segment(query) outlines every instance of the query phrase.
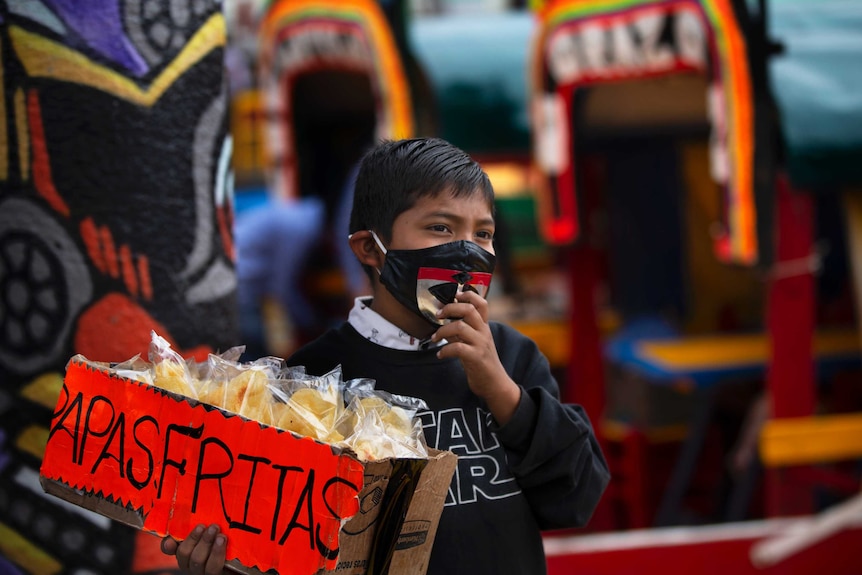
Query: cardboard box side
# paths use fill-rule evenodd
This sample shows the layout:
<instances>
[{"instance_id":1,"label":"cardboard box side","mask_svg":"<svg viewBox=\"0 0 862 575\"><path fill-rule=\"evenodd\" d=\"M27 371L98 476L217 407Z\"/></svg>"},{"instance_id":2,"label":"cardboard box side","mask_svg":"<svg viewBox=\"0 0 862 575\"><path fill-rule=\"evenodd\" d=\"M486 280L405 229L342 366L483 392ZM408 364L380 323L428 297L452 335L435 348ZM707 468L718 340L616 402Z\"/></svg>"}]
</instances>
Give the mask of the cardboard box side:
<instances>
[{"instance_id":1,"label":"cardboard box side","mask_svg":"<svg viewBox=\"0 0 862 575\"><path fill-rule=\"evenodd\" d=\"M40 482L44 491L49 494L88 510L93 511L108 518L132 527L143 530L144 521L140 512L110 501L100 496L75 489L59 481L40 476Z\"/></svg>"},{"instance_id":2,"label":"cardboard box side","mask_svg":"<svg viewBox=\"0 0 862 575\"><path fill-rule=\"evenodd\" d=\"M358 513L346 522L342 527L339 538L340 550L335 570L319 570L320 575L327 573L338 573L338 575L364 575L367 571L369 557L379 525L378 520L392 468L391 459L366 463L363 489L358 496L360 504Z\"/></svg>"},{"instance_id":3,"label":"cardboard box side","mask_svg":"<svg viewBox=\"0 0 862 575\"><path fill-rule=\"evenodd\" d=\"M428 464L422 472L396 544L388 573L395 575L425 575L443 508L457 463L457 456L453 453L434 450L431 454Z\"/></svg>"}]
</instances>

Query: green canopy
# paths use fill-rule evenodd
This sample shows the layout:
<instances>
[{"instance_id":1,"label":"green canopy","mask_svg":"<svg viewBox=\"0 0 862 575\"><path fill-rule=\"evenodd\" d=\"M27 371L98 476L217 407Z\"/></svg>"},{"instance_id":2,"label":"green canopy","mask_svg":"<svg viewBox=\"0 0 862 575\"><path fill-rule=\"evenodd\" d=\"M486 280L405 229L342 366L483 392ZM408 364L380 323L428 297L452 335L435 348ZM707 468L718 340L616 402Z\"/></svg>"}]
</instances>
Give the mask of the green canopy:
<instances>
[{"instance_id":1,"label":"green canopy","mask_svg":"<svg viewBox=\"0 0 862 575\"><path fill-rule=\"evenodd\" d=\"M533 13L515 12L424 17L411 21L409 32L414 52L427 73L434 88L440 121L440 136L473 153L528 153L530 148L530 131L527 102L528 84L527 60L530 52L529 46L536 24Z\"/></svg>"},{"instance_id":2,"label":"green canopy","mask_svg":"<svg viewBox=\"0 0 862 575\"><path fill-rule=\"evenodd\" d=\"M769 30L773 39L783 44L785 53L775 56L768 67L781 118L781 129L786 147L786 164L796 186L814 188L837 185L862 185L862 0L769 0ZM532 12L516 11L487 14L464 14L418 18L411 22L409 32L413 49L429 75L437 97L441 122L439 135L474 153L527 153L531 145L527 103L530 45L538 22Z\"/></svg>"},{"instance_id":3,"label":"green canopy","mask_svg":"<svg viewBox=\"0 0 862 575\"><path fill-rule=\"evenodd\" d=\"M783 44L786 52L773 58L770 68L773 89L779 108L787 155L786 162L793 181L799 186L862 185L862 3L858 0L771 0L769 6L769 31L773 39Z\"/></svg>"}]
</instances>

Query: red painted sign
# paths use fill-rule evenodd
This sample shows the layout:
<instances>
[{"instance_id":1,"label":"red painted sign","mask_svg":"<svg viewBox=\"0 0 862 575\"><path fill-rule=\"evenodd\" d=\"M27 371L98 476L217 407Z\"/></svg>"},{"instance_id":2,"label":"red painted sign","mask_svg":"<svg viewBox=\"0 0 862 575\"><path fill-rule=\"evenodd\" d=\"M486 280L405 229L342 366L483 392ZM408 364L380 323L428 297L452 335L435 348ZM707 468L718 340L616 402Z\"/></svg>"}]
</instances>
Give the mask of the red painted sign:
<instances>
[{"instance_id":1,"label":"red painted sign","mask_svg":"<svg viewBox=\"0 0 862 575\"><path fill-rule=\"evenodd\" d=\"M139 511L146 531L183 538L198 524L217 523L228 537L227 560L236 558L245 565L287 573L310 573L335 567L339 549L338 537L342 522L358 512L358 494L363 484L363 465L354 458L334 453L330 446L240 418L201 404L194 406L150 385L118 377L75 359L68 364L65 381L53 417L41 475L80 490L100 495Z\"/></svg>"}]
</instances>

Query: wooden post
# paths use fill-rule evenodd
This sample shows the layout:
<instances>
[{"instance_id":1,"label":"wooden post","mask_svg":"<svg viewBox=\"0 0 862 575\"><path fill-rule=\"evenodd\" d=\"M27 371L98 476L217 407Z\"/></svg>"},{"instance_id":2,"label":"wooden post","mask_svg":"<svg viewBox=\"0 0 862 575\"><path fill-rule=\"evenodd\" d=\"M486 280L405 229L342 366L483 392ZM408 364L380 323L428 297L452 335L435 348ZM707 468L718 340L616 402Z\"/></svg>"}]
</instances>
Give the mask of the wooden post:
<instances>
[{"instance_id":1,"label":"wooden post","mask_svg":"<svg viewBox=\"0 0 862 575\"><path fill-rule=\"evenodd\" d=\"M768 289L767 322L771 346L771 356L766 380L771 409L770 417L777 418L809 416L813 414L815 402L815 373L813 355L813 336L815 325L815 287L812 256L813 234L813 201L811 195L792 190L786 178L780 176L776 182L776 260L772 270ZM811 513L813 508L810 489L793 480L797 469L791 468L771 469L766 472L767 492L766 510L769 516Z\"/></svg>"},{"instance_id":2,"label":"wooden post","mask_svg":"<svg viewBox=\"0 0 862 575\"><path fill-rule=\"evenodd\" d=\"M848 190L843 197L848 253L852 277L855 306L858 326L862 327L862 190Z\"/></svg>"}]
</instances>

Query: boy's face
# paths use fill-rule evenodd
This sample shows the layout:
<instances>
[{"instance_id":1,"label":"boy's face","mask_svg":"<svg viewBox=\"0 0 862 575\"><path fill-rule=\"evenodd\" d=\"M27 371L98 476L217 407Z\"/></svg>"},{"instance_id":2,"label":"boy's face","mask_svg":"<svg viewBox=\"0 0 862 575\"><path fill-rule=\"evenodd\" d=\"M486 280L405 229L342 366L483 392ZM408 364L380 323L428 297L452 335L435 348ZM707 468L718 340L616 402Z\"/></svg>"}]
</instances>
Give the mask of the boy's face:
<instances>
[{"instance_id":1,"label":"boy's face","mask_svg":"<svg viewBox=\"0 0 862 575\"><path fill-rule=\"evenodd\" d=\"M496 230L491 207L479 191L468 197L455 198L447 190L433 197L422 197L409 209L397 216L393 222L391 240L385 245L386 250L420 250L463 240L472 243L494 256L493 238ZM428 336L436 329L429 321L427 314L433 315L443 304L438 302L430 290L419 289L418 278L414 275L412 291L417 309L401 303L375 277L373 309L405 332L420 338ZM354 234L355 252L362 262L379 270L383 268L386 257L370 238L371 231ZM484 297L485 290L479 293Z\"/></svg>"},{"instance_id":2,"label":"boy's face","mask_svg":"<svg viewBox=\"0 0 862 575\"><path fill-rule=\"evenodd\" d=\"M470 241L494 255L493 239L495 231L495 225L491 209L480 190L468 197L455 198L448 192L442 192L434 196L421 197L411 208L399 214L393 222L391 242L387 249L401 250L406 249L420 249L461 240Z\"/></svg>"}]
</instances>

